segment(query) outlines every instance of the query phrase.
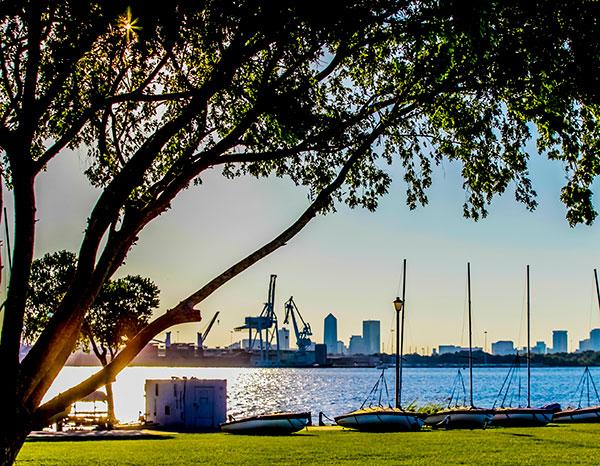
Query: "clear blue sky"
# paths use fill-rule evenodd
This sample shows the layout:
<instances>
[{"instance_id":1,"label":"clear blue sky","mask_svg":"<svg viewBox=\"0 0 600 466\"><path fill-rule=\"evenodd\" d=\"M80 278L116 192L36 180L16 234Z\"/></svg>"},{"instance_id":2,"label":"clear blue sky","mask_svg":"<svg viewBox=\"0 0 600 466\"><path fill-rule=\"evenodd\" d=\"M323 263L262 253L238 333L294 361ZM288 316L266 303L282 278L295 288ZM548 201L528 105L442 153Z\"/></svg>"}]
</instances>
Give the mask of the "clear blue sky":
<instances>
[{"instance_id":1,"label":"clear blue sky","mask_svg":"<svg viewBox=\"0 0 600 466\"><path fill-rule=\"evenodd\" d=\"M230 330L243 322L243 316L259 313L266 298L269 274L278 274L276 311L283 320L283 304L292 294L305 319L311 323L317 343L322 341L323 318L331 311L338 319L338 336L346 342L352 334L361 334L363 319L379 319L382 323L382 344L389 351L393 313L392 302L398 291L402 259L408 258L407 291L407 346L427 349L440 344L466 344L464 325L467 260L472 264L474 344L483 345L483 331L488 331L488 342L509 338L524 345L524 316L525 264L532 264L532 339L550 341L551 329L567 329L572 350L594 325L600 327L600 313L594 300L592 268L600 266L600 225L570 228L564 218L565 210L558 198L565 177L561 165L533 154L530 169L540 205L533 214L515 202L511 191L493 203L489 217L477 223L462 217L463 192L458 165L446 162L436 170L429 206L410 212L404 204L404 185L398 176L376 213L339 207L338 213L316 219L290 243L230 282L200 306L205 312L206 322L173 328L173 337L182 341L194 341L196 331L203 328L216 309L223 311L207 342L210 346L227 344L246 336ZM306 192L284 179L257 180L250 177L228 182L217 171L204 176L204 184L181 193L172 209L145 229L119 274L135 273L151 277L161 288L161 311L172 306L291 223L307 204ZM60 156L38 180L38 233L36 255L63 248L77 250L89 211L98 193L90 188L82 173L87 166L84 150Z\"/></svg>"}]
</instances>

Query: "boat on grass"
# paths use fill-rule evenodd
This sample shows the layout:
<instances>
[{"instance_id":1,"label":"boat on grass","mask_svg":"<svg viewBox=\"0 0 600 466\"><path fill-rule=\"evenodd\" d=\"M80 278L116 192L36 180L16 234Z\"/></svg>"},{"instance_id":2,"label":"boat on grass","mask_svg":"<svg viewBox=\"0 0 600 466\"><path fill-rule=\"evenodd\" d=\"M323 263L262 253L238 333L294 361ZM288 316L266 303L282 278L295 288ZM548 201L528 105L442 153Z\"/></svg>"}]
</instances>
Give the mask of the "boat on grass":
<instances>
[{"instance_id":1,"label":"boat on grass","mask_svg":"<svg viewBox=\"0 0 600 466\"><path fill-rule=\"evenodd\" d=\"M389 403L389 396L385 374L386 365L382 366L382 371L380 377L359 409L333 418L337 424L343 427L366 431L388 432L393 431L416 431L420 430L427 415L402 408L401 403L402 381L404 325L405 309L406 274L406 258L403 263L402 288L402 300L399 296L393 302L396 313L396 338L395 367L396 371L395 384L395 403L392 408L391 404L384 407L381 403L384 389ZM376 405L370 404L366 407L367 401L373 398L378 393L378 399Z\"/></svg>"},{"instance_id":2,"label":"boat on grass","mask_svg":"<svg viewBox=\"0 0 600 466\"><path fill-rule=\"evenodd\" d=\"M530 338L530 292L529 265L527 265L526 274L527 318L527 407L521 406L514 407L505 405L509 397L511 401L514 396L509 396L512 387L514 392L515 386L518 386L518 403L521 403L520 396L521 392L520 379L518 375L520 368L520 357L518 353L516 354L515 361L511 367L499 391L494 407L501 396L502 396L500 407L495 409L495 413L492 421L492 425L506 427L539 427L547 425L553 418L554 413L560 409L560 405L553 404L538 408L531 407L531 361ZM516 378L518 378L518 383L514 383Z\"/></svg>"},{"instance_id":3,"label":"boat on grass","mask_svg":"<svg viewBox=\"0 0 600 466\"><path fill-rule=\"evenodd\" d=\"M490 409L467 406L458 407L449 408L427 416L425 423L433 428L439 428L454 429L459 428L472 429L485 428L491 421L495 412Z\"/></svg>"},{"instance_id":4,"label":"boat on grass","mask_svg":"<svg viewBox=\"0 0 600 466\"><path fill-rule=\"evenodd\" d=\"M228 422L221 424L221 431L235 434L258 435L288 435L292 433L300 431L309 425L311 420L311 412L287 413L283 413L276 413L260 415L239 419L235 419L231 416Z\"/></svg>"},{"instance_id":5,"label":"boat on grass","mask_svg":"<svg viewBox=\"0 0 600 466\"><path fill-rule=\"evenodd\" d=\"M562 423L566 422L575 423L591 423L600 422L600 397L589 368L587 365L575 391L579 395L579 402L577 408L572 408L557 412L554 416L554 421ZM597 270L594 268L594 274L596 290L596 295L599 309L600 311L600 290L598 282ZM593 389L597 405L592 406L591 389ZM582 406L582 401L585 393L587 396L587 406Z\"/></svg>"},{"instance_id":6,"label":"boat on grass","mask_svg":"<svg viewBox=\"0 0 600 466\"><path fill-rule=\"evenodd\" d=\"M452 391L447 408L427 416L424 423L434 428L444 428L448 429L461 428L475 429L476 428L485 428L490 422L494 413L492 409L474 407L473 398L473 373L472 340L471 303L470 263L467 263L468 318L469 342L469 404L466 403L466 390L464 381L461 370L459 369L455 378ZM459 389L462 389L462 404L458 394Z\"/></svg>"},{"instance_id":7,"label":"boat on grass","mask_svg":"<svg viewBox=\"0 0 600 466\"><path fill-rule=\"evenodd\" d=\"M340 426L359 430L383 432L384 431L416 431L420 430L427 414L408 411L399 408L378 406L363 408L334 418L335 422Z\"/></svg>"},{"instance_id":8,"label":"boat on grass","mask_svg":"<svg viewBox=\"0 0 600 466\"><path fill-rule=\"evenodd\" d=\"M472 389L470 395L471 403L467 405L466 398L466 390L461 370L459 369L453 383L453 388L446 408L428 415L425 420L425 424L433 428L457 429L464 428L468 429L485 428L492 420L494 413L494 409L480 408L474 406L472 400ZM462 391L462 399L458 394Z\"/></svg>"}]
</instances>

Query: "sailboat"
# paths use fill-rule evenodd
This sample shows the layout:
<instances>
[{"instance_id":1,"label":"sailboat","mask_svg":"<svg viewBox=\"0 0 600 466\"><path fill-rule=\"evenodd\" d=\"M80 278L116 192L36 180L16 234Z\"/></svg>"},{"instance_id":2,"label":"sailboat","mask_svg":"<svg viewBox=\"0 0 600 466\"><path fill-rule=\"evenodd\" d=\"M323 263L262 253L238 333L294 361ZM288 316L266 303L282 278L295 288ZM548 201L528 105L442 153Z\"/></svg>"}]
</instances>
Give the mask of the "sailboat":
<instances>
[{"instance_id":1,"label":"sailboat","mask_svg":"<svg viewBox=\"0 0 600 466\"><path fill-rule=\"evenodd\" d=\"M494 425L507 427L528 426L532 427L539 426L545 426L551 421L556 410L554 405L538 408L531 408L531 361L530 338L530 292L529 265L527 265L526 281L527 307L527 407L504 407L496 408L492 423ZM506 392L508 392L510 383L509 378L517 372L519 363L519 357L517 353L515 364L510 370L504 382L503 387L508 382L506 386Z\"/></svg>"},{"instance_id":2,"label":"sailboat","mask_svg":"<svg viewBox=\"0 0 600 466\"><path fill-rule=\"evenodd\" d=\"M554 422L579 422L583 423L600 422L600 397L590 371L587 365L575 391L580 393L578 407L557 412L554 416ZM600 311L600 290L598 280L597 270L594 268L594 274L596 290L596 295L599 309ZM592 406L590 396L590 388L592 386L598 405ZM582 407L582 400L584 392L587 392L587 406Z\"/></svg>"},{"instance_id":3,"label":"sailboat","mask_svg":"<svg viewBox=\"0 0 600 466\"><path fill-rule=\"evenodd\" d=\"M396 311L396 363L395 406L381 406L381 394L384 387L387 393L387 385L385 381L385 369L383 369L380 377L362 406L357 410L333 418L337 424L344 427L367 431L413 431L420 430L427 414L404 410L401 405L402 373L403 362L402 358L404 333L406 268L406 259L403 260L403 277L402 300L398 296L394 302L394 307ZM379 395L378 406L363 407L370 396L379 389Z\"/></svg>"},{"instance_id":4,"label":"sailboat","mask_svg":"<svg viewBox=\"0 0 600 466\"><path fill-rule=\"evenodd\" d=\"M287 435L302 430L310 424L311 416L311 412L303 412L301 413L276 413L253 416L237 420L231 417L228 422L221 424L221 431L235 434L258 435Z\"/></svg>"},{"instance_id":5,"label":"sailboat","mask_svg":"<svg viewBox=\"0 0 600 466\"><path fill-rule=\"evenodd\" d=\"M468 405L458 406L459 405L451 406L452 400L454 396L454 390L447 408L430 415L426 418L425 423L430 426L437 428L484 428L491 420L493 416L493 410L475 407L473 401L473 372L472 349L471 300L470 271L470 263L467 263L468 312L469 338L469 380L470 378L469 391L470 399ZM462 374L459 369L455 382L454 389L460 381L464 390L464 383L462 379Z\"/></svg>"}]
</instances>

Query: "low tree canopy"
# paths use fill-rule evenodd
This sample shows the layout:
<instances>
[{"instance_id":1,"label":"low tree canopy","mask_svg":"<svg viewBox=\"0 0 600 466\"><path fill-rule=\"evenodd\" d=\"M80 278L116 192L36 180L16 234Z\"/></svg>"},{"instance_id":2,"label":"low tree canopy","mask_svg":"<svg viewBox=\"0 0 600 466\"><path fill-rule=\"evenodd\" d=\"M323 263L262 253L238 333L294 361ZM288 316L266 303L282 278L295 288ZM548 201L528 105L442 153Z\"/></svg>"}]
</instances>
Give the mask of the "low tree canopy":
<instances>
[{"instance_id":1,"label":"low tree canopy","mask_svg":"<svg viewBox=\"0 0 600 466\"><path fill-rule=\"evenodd\" d=\"M248 0L156 3L133 0L127 5L113 1L48 0L0 3L0 144L3 178L15 200L15 245L0 346L0 359L7 381L0 394L10 408L0 426L0 451L11 461L29 429L63 409L75 397L91 391L122 369L153 335L174 324L201 319L196 306L223 284L283 245L318 214L332 209L336 200L373 210L391 182L385 164L401 164L410 207L426 203L433 167L445 158L461 163L466 194L464 214L475 219L484 216L493 197L511 188L517 200L533 210L537 202L529 179L526 143L534 136L540 152L564 163L567 178L561 195L570 224L591 223L596 216L590 186L600 172L599 148L600 3L589 0L491 0L466 4L454 1L334 0L325 8L314 2ZM42 405L42 398L74 348L87 314L101 289L120 266L142 229L165 210L180 191L201 180L204 171L217 168L227 176L284 176L309 189L312 203L287 229L193 293L139 332L103 371ZM102 191L89 217L70 285L24 362L17 360L35 245L35 184L37 175L68 148L86 147L88 155L88 179Z\"/></svg>"},{"instance_id":2,"label":"low tree canopy","mask_svg":"<svg viewBox=\"0 0 600 466\"><path fill-rule=\"evenodd\" d=\"M146 325L159 305L159 289L151 280L137 275L129 275L122 278L106 281L85 317L80 336L78 348L93 352L103 366L107 365L121 348ZM65 250L46 255L32 263L32 271L24 320L23 341L33 344L50 320L55 310L67 291L76 269L76 255ZM111 380L106 385L109 423L116 421Z\"/></svg>"}]
</instances>

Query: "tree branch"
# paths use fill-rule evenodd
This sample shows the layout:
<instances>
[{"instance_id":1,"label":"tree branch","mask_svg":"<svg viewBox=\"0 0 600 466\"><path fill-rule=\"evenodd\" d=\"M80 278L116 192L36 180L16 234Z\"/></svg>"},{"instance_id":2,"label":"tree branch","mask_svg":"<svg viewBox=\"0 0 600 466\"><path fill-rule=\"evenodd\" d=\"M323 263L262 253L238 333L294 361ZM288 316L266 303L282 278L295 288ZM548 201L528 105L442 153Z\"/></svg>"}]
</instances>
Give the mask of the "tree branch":
<instances>
[{"instance_id":1,"label":"tree branch","mask_svg":"<svg viewBox=\"0 0 600 466\"><path fill-rule=\"evenodd\" d=\"M102 369L81 383L62 393L39 407L35 412L36 418L42 423L54 415L63 411L72 404L97 389L114 380L116 376L144 347L154 336L169 327L183 323L201 321L201 311L188 307L179 305L167 312L150 323L133 338L122 351L118 353L114 359Z\"/></svg>"},{"instance_id":2,"label":"tree branch","mask_svg":"<svg viewBox=\"0 0 600 466\"><path fill-rule=\"evenodd\" d=\"M219 288L257 262L284 245L295 236L321 211L331 202L332 194L342 186L349 172L356 162L370 149L371 145L380 135L384 129L384 125L380 123L351 154L334 180L320 192L312 203L294 223L278 236L222 273L203 287L181 302L174 308L152 322L138 333L116 357L106 366L98 372L81 383L61 394L39 407L36 411L36 417L42 422L63 411L71 404L114 379L119 372L128 365L131 361L155 335L176 324L201 320L200 311L194 309L194 307Z\"/></svg>"}]
</instances>

